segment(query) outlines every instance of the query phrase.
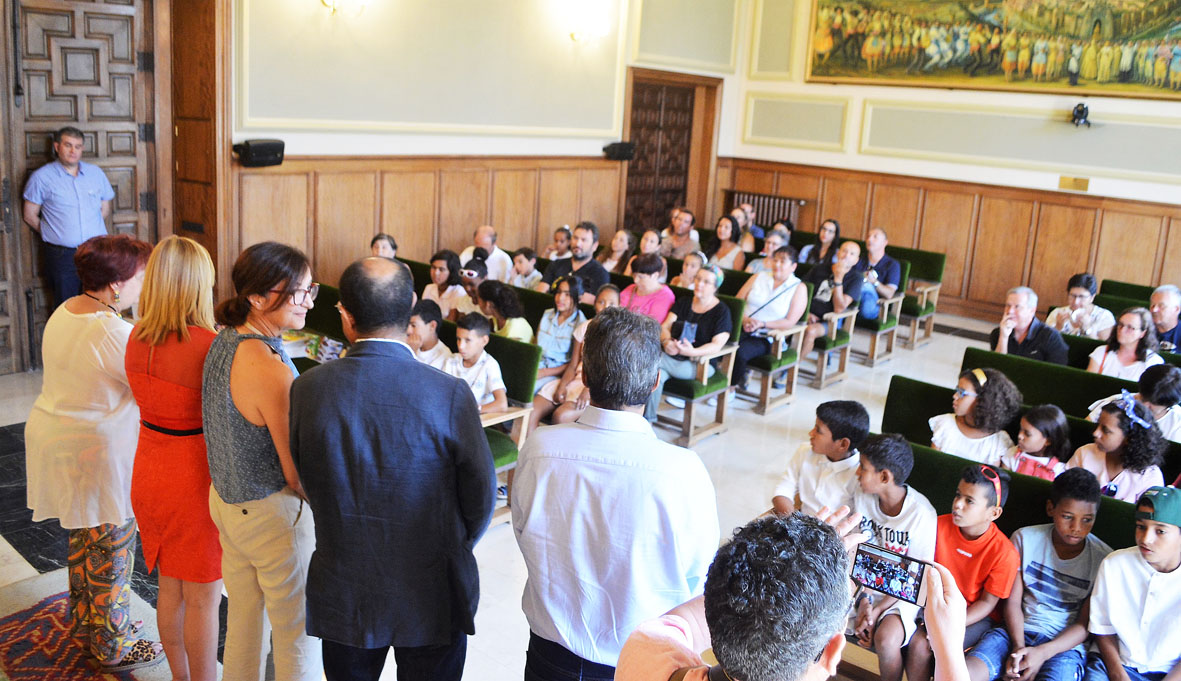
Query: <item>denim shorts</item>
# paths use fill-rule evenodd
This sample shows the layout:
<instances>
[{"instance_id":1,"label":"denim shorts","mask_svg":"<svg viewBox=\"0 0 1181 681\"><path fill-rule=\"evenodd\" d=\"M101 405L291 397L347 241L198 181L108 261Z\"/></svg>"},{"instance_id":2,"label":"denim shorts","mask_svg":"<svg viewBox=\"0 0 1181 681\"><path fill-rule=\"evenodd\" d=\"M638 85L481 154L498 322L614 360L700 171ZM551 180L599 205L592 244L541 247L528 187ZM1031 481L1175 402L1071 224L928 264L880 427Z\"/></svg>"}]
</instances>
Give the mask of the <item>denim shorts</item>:
<instances>
[{"instance_id":1,"label":"denim shorts","mask_svg":"<svg viewBox=\"0 0 1181 681\"><path fill-rule=\"evenodd\" d=\"M995 681L1003 674L1006 663L1012 650L1011 641L1008 631L1004 627L992 629L983 635L968 655L977 658L987 666L990 681ZM1034 681L1080 681L1082 674L1084 657L1077 647L1050 658L1044 663L1036 676ZM1025 634L1025 646L1041 645L1053 639L1037 632L1027 632Z\"/></svg>"}]
</instances>

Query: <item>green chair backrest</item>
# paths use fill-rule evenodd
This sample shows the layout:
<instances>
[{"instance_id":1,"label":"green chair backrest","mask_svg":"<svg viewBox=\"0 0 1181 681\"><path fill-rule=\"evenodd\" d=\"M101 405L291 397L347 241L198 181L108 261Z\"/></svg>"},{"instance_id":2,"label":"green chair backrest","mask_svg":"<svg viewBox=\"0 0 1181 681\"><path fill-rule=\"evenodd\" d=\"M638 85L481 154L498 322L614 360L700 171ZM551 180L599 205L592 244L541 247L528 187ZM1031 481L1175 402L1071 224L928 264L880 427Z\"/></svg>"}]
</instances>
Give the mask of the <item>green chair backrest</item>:
<instances>
[{"instance_id":1,"label":"green chair backrest","mask_svg":"<svg viewBox=\"0 0 1181 681\"><path fill-rule=\"evenodd\" d=\"M730 309L732 325L731 335L729 341L731 343L737 342L741 331L741 322L743 318L745 304L744 300L728 295L719 294L717 298Z\"/></svg>"},{"instance_id":2,"label":"green chair backrest","mask_svg":"<svg viewBox=\"0 0 1181 681\"><path fill-rule=\"evenodd\" d=\"M942 253L889 245L885 249L887 254L900 261L905 260L911 263L911 267L909 275L913 279L931 282L941 282L943 277L946 264L946 254Z\"/></svg>"},{"instance_id":3,"label":"green chair backrest","mask_svg":"<svg viewBox=\"0 0 1181 681\"><path fill-rule=\"evenodd\" d=\"M1156 287L1106 279L1100 283L1099 289L1099 293L1143 301L1146 305Z\"/></svg>"},{"instance_id":4,"label":"green chair backrest","mask_svg":"<svg viewBox=\"0 0 1181 681\"><path fill-rule=\"evenodd\" d=\"M1105 341L1090 338L1071 334L1061 334L1068 347L1068 366L1086 370L1091 352L1097 347L1104 345Z\"/></svg>"},{"instance_id":5,"label":"green chair backrest","mask_svg":"<svg viewBox=\"0 0 1181 681\"><path fill-rule=\"evenodd\" d=\"M486 350L500 365L503 380L505 384L507 398L523 403L531 403L533 396L533 390L541 357L541 347L494 335L489 338ZM440 340L455 353L457 347L456 342L457 324L444 320L437 332Z\"/></svg>"},{"instance_id":6,"label":"green chair backrest","mask_svg":"<svg viewBox=\"0 0 1181 681\"><path fill-rule=\"evenodd\" d=\"M927 421L936 415L952 412L952 389L897 375L891 377L883 412L881 428L882 432L899 433L914 443L929 445L932 440L932 432Z\"/></svg>"},{"instance_id":7,"label":"green chair backrest","mask_svg":"<svg viewBox=\"0 0 1181 681\"><path fill-rule=\"evenodd\" d=\"M340 301L339 291L336 287L325 284L320 284L319 292L313 306L307 313L305 321L305 330L323 335L347 344L344 334L340 314L334 306Z\"/></svg>"},{"instance_id":8,"label":"green chair backrest","mask_svg":"<svg viewBox=\"0 0 1181 681\"><path fill-rule=\"evenodd\" d=\"M1123 310L1136 307L1148 307L1150 302L1146 299L1142 299L1131 298L1104 293L1098 293L1094 299L1094 304L1108 310L1117 318Z\"/></svg>"},{"instance_id":9,"label":"green chair backrest","mask_svg":"<svg viewBox=\"0 0 1181 681\"><path fill-rule=\"evenodd\" d=\"M1166 363L1181 368L1181 354L1166 352L1161 352L1159 353Z\"/></svg>"},{"instance_id":10,"label":"green chair backrest","mask_svg":"<svg viewBox=\"0 0 1181 681\"><path fill-rule=\"evenodd\" d=\"M802 250L804 246L817 244L819 241L818 234L814 232L809 232L797 229L793 232L789 242L797 251Z\"/></svg>"},{"instance_id":11,"label":"green chair backrest","mask_svg":"<svg viewBox=\"0 0 1181 681\"><path fill-rule=\"evenodd\" d=\"M744 271L725 269L723 267L723 282L718 291L719 295L735 296L746 282L752 275Z\"/></svg>"},{"instance_id":12,"label":"green chair backrest","mask_svg":"<svg viewBox=\"0 0 1181 681\"><path fill-rule=\"evenodd\" d=\"M583 313L587 320L593 318L595 314L595 310L594 305L586 303L580 303L579 308Z\"/></svg>"},{"instance_id":13,"label":"green chair backrest","mask_svg":"<svg viewBox=\"0 0 1181 681\"><path fill-rule=\"evenodd\" d=\"M1001 371L1019 388L1025 404L1056 404L1068 415L1085 416L1089 405L1098 400L1119 393L1122 388L1135 393L1139 388L1136 383L1108 376L1089 373L1084 370L1017 356L993 352L983 349L970 347L966 348L961 368L966 371L975 368L991 368Z\"/></svg>"},{"instance_id":14,"label":"green chair backrest","mask_svg":"<svg viewBox=\"0 0 1181 681\"><path fill-rule=\"evenodd\" d=\"M622 291L628 286L632 285L634 281L632 277L621 273L609 272L610 283L614 284L616 286Z\"/></svg>"},{"instance_id":15,"label":"green chair backrest","mask_svg":"<svg viewBox=\"0 0 1181 681\"><path fill-rule=\"evenodd\" d=\"M524 317L535 331L539 328L540 321L546 310L554 306L553 293L543 293L529 289L513 287L517 294L524 310Z\"/></svg>"},{"instance_id":16,"label":"green chair backrest","mask_svg":"<svg viewBox=\"0 0 1181 681\"><path fill-rule=\"evenodd\" d=\"M683 260L671 258L666 258L667 268L667 279L670 281L681 274L683 267Z\"/></svg>"},{"instance_id":17,"label":"green chair backrest","mask_svg":"<svg viewBox=\"0 0 1181 681\"><path fill-rule=\"evenodd\" d=\"M544 274L546 270L552 262L550 259L545 258L538 256L536 260L535 270Z\"/></svg>"},{"instance_id":18,"label":"green chair backrest","mask_svg":"<svg viewBox=\"0 0 1181 681\"><path fill-rule=\"evenodd\" d=\"M414 282L415 291L420 297L426 286L431 283L429 263L425 263L404 258L396 258L400 261L407 265L411 272Z\"/></svg>"}]
</instances>

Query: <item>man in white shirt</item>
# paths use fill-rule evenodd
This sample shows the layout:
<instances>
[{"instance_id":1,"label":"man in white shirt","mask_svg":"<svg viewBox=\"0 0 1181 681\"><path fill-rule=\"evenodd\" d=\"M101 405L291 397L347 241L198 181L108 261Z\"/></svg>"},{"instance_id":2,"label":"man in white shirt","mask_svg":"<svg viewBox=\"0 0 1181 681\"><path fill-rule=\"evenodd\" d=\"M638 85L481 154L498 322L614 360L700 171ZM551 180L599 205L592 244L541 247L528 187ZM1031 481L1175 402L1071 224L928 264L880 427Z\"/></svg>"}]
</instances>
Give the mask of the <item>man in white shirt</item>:
<instances>
[{"instance_id":1,"label":"man in white shirt","mask_svg":"<svg viewBox=\"0 0 1181 681\"><path fill-rule=\"evenodd\" d=\"M531 633L524 678L539 681L573 678L610 681L624 640L638 624L700 594L719 540L715 492L707 471L694 452L660 441L641 413L656 384L660 348L658 324L649 318L622 308L608 308L591 320L584 340L583 375L592 403L576 423L540 428L521 451L513 485L512 524L529 573L522 602Z\"/></svg>"},{"instance_id":2,"label":"man in white shirt","mask_svg":"<svg viewBox=\"0 0 1181 681\"><path fill-rule=\"evenodd\" d=\"M497 233L491 225L482 225L473 233L473 245L467 247L461 252L460 257L461 264L465 265L473 256L475 248L483 248L488 254L486 261L488 272L488 278L507 283L513 268L512 256L496 245L497 239Z\"/></svg>"},{"instance_id":3,"label":"man in white shirt","mask_svg":"<svg viewBox=\"0 0 1181 681\"><path fill-rule=\"evenodd\" d=\"M1177 678L1181 671L1181 628L1178 624L1178 614L1181 610L1181 490L1169 487L1152 487L1137 502L1135 538L1138 545L1113 552L1101 563L1090 603L1089 631L1094 635L1098 652L1089 655L1083 681L1158 681L1162 678Z\"/></svg>"}]
</instances>

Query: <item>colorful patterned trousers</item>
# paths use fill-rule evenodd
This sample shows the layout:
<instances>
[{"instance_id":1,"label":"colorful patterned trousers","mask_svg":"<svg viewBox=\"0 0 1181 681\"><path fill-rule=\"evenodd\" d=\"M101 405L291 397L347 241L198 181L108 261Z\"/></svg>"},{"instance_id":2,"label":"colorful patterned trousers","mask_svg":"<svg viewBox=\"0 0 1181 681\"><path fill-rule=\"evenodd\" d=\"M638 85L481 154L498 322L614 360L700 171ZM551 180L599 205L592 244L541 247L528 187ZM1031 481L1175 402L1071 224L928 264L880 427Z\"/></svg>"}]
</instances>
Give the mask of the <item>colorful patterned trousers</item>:
<instances>
[{"instance_id":1,"label":"colorful patterned trousers","mask_svg":"<svg viewBox=\"0 0 1181 681\"><path fill-rule=\"evenodd\" d=\"M106 524L97 527L70 530L68 555L69 605L72 621L71 633L101 664L113 664L119 662L136 639L131 616L131 581L136 545L136 523L134 519L122 525Z\"/></svg>"}]
</instances>

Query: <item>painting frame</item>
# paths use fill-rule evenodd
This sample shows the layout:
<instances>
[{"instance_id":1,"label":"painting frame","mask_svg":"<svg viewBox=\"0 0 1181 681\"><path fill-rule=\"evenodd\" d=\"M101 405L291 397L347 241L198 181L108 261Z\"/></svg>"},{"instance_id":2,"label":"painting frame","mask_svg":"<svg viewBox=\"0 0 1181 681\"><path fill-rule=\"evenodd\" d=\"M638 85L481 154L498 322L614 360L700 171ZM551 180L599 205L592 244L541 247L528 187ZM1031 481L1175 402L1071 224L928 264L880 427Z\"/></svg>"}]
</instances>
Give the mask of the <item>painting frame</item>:
<instances>
[{"instance_id":1,"label":"painting frame","mask_svg":"<svg viewBox=\"0 0 1181 681\"><path fill-rule=\"evenodd\" d=\"M1104 4L1105 14L1073 12L1072 0L977 0L964 3L944 0L811 0L807 34L806 82L819 83L930 88L1080 96L1094 96L1181 101L1181 21L1169 28L1157 20L1158 29L1131 23L1128 13L1117 14ZM1132 39L1133 31L1148 32L1159 30L1164 37ZM1144 0L1144 7L1164 6L1176 0ZM1074 35L1092 26L1090 39ZM1058 25L1060 32L1030 30ZM1061 9L1046 14L1046 7ZM988 14L973 14L979 10L989 10Z\"/></svg>"}]
</instances>

